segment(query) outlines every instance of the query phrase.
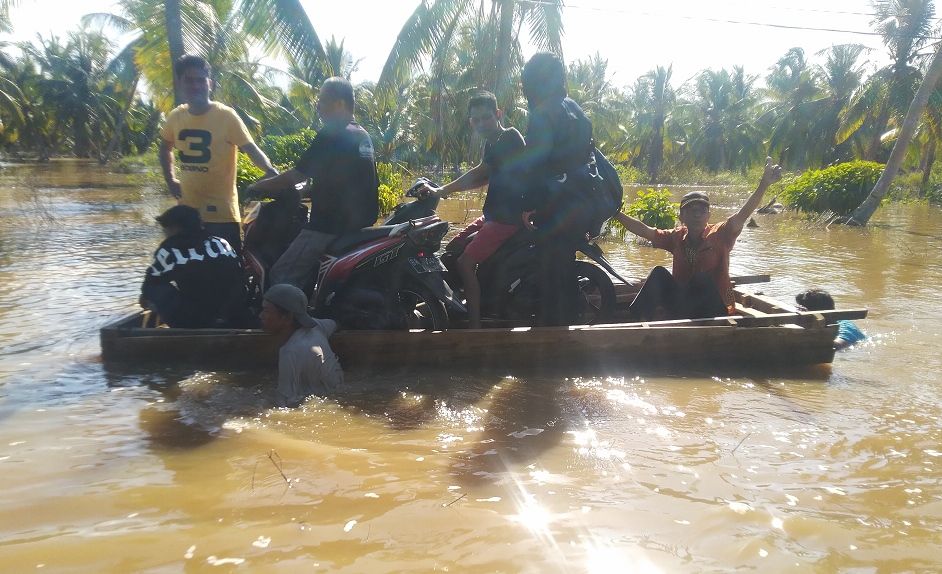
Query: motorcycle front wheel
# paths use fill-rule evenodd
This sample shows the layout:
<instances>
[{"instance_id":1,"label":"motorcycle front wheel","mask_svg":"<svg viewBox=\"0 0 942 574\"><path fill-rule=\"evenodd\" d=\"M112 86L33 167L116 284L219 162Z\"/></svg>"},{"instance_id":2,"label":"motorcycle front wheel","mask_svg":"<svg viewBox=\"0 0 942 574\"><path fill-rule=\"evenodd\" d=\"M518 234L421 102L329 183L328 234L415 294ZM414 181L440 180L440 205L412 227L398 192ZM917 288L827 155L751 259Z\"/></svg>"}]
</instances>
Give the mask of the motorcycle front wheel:
<instances>
[{"instance_id":1,"label":"motorcycle front wheel","mask_svg":"<svg viewBox=\"0 0 942 574\"><path fill-rule=\"evenodd\" d=\"M441 331L448 330L448 316L444 304L426 286L414 281L410 281L399 288L395 295L398 314L402 321L402 328L409 329L424 329Z\"/></svg>"},{"instance_id":2,"label":"motorcycle front wheel","mask_svg":"<svg viewBox=\"0 0 942 574\"><path fill-rule=\"evenodd\" d=\"M576 314L576 320L578 324L598 324L610 321L615 311L616 303L616 293L611 279L605 271L596 265L585 261L576 261L575 266L578 283L578 296Z\"/></svg>"}]
</instances>

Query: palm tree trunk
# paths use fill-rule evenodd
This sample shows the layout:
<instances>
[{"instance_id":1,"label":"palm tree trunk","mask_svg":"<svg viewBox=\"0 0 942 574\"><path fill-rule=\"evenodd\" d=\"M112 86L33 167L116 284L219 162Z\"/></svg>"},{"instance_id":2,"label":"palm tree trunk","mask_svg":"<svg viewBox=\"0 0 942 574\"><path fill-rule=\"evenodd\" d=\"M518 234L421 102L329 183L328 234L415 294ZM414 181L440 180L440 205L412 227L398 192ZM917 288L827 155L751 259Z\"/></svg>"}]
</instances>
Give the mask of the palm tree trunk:
<instances>
[{"instance_id":1,"label":"palm tree trunk","mask_svg":"<svg viewBox=\"0 0 942 574\"><path fill-rule=\"evenodd\" d=\"M919 197L923 197L928 189L929 182L931 175L931 171L936 158L937 140L933 134L930 134L926 152L923 161L923 175L919 191Z\"/></svg>"},{"instance_id":2,"label":"palm tree trunk","mask_svg":"<svg viewBox=\"0 0 942 574\"><path fill-rule=\"evenodd\" d=\"M883 104L883 107L875 121L874 125L875 132L872 136L869 143L865 149L863 159L869 161L878 161L880 151L882 144L882 136L886 129L890 115L890 109L888 104Z\"/></svg>"},{"instance_id":3,"label":"palm tree trunk","mask_svg":"<svg viewBox=\"0 0 942 574\"><path fill-rule=\"evenodd\" d=\"M182 24L181 5L180 0L165 0L165 17L171 65L177 61L184 53L184 47L182 31ZM182 103L177 77L173 73L174 99L174 106L178 105Z\"/></svg>"},{"instance_id":4,"label":"palm tree trunk","mask_svg":"<svg viewBox=\"0 0 942 574\"><path fill-rule=\"evenodd\" d=\"M510 80L509 76L511 52L511 47L513 35L514 0L500 0L500 17L497 43L494 91L499 105L506 110L509 106L509 90Z\"/></svg>"},{"instance_id":5,"label":"palm tree trunk","mask_svg":"<svg viewBox=\"0 0 942 574\"><path fill-rule=\"evenodd\" d=\"M656 185L657 183L660 167L663 160L663 153L664 143L663 128L664 120L663 116L659 115L654 119L654 129L651 138L651 152L649 164L649 178L651 184Z\"/></svg>"},{"instance_id":6,"label":"palm tree trunk","mask_svg":"<svg viewBox=\"0 0 942 574\"><path fill-rule=\"evenodd\" d=\"M114 133L105 151L100 158L99 163L103 165L109 161L114 153L116 148L120 141L129 111L134 99L136 93L136 89L141 75L137 73L129 91L127 100L124 105L121 113L116 124Z\"/></svg>"},{"instance_id":7,"label":"palm tree trunk","mask_svg":"<svg viewBox=\"0 0 942 574\"><path fill-rule=\"evenodd\" d=\"M925 76L909 108L901 128L899 135L883 172L870 194L858 208L843 222L850 225L866 225L869 220L875 212L889 188L891 183L904 159L907 148L913 137L915 130L928 102L929 98L942 74L942 44L940 44Z\"/></svg>"}]
</instances>

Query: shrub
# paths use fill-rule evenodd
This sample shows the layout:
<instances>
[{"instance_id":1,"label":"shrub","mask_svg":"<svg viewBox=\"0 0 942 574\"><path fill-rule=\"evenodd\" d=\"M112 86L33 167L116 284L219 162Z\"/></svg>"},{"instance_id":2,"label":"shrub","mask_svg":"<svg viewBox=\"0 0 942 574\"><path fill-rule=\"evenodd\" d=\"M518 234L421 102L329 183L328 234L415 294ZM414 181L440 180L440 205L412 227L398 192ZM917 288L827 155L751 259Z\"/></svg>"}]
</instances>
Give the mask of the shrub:
<instances>
[{"instance_id":1,"label":"shrub","mask_svg":"<svg viewBox=\"0 0 942 574\"><path fill-rule=\"evenodd\" d=\"M828 211L841 215L849 214L865 199L882 173L884 166L875 162L853 161L836 165L820 170L808 170L784 187L779 197L784 203L802 211L822 213Z\"/></svg>"},{"instance_id":2,"label":"shrub","mask_svg":"<svg viewBox=\"0 0 942 574\"><path fill-rule=\"evenodd\" d=\"M376 165L380 184L378 192L379 202L379 210L382 215L390 213L395 206L402 201L404 195L403 182L403 175L393 164L381 162Z\"/></svg>"},{"instance_id":3,"label":"shrub","mask_svg":"<svg viewBox=\"0 0 942 574\"><path fill-rule=\"evenodd\" d=\"M673 201L668 189L643 189L638 192L637 198L630 203L626 200L622 207L622 211L650 226L661 229L672 229L677 222L679 204ZM614 218L610 222L610 230L613 235L624 238L629 233L625 227Z\"/></svg>"},{"instance_id":4,"label":"shrub","mask_svg":"<svg viewBox=\"0 0 942 574\"><path fill-rule=\"evenodd\" d=\"M246 187L263 177L265 172L256 166L247 155L240 153L239 152L237 162L236 184L240 202L244 202L246 199L244 195Z\"/></svg>"},{"instance_id":5,"label":"shrub","mask_svg":"<svg viewBox=\"0 0 942 574\"><path fill-rule=\"evenodd\" d=\"M275 166L293 166L296 162L307 149L316 135L316 131L312 129L304 129L293 134L282 136L264 136L260 142L260 147L266 154Z\"/></svg>"},{"instance_id":6,"label":"shrub","mask_svg":"<svg viewBox=\"0 0 942 574\"><path fill-rule=\"evenodd\" d=\"M668 189L642 189L635 200L625 206L625 213L641 221L649 226L661 229L671 229L676 225L678 214L679 203L674 202Z\"/></svg>"},{"instance_id":7,"label":"shrub","mask_svg":"<svg viewBox=\"0 0 942 574\"><path fill-rule=\"evenodd\" d=\"M926 192L925 198L930 202L938 205L942 205L942 187L934 186Z\"/></svg>"},{"instance_id":8,"label":"shrub","mask_svg":"<svg viewBox=\"0 0 942 574\"><path fill-rule=\"evenodd\" d=\"M641 183L646 181L646 175L639 169L629 165L619 164L613 164L614 167L622 184L634 184Z\"/></svg>"}]
</instances>

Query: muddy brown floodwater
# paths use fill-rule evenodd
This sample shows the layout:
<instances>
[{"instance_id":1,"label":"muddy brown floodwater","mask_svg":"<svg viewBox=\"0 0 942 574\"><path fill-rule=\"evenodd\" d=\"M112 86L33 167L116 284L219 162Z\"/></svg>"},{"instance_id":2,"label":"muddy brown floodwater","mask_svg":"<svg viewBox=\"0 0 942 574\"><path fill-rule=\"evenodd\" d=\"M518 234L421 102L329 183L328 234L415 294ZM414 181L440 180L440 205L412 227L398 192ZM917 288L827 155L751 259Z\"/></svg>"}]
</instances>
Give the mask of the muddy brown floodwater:
<instances>
[{"instance_id":1,"label":"muddy brown floodwater","mask_svg":"<svg viewBox=\"0 0 942 574\"><path fill-rule=\"evenodd\" d=\"M867 229L816 226L795 215L756 216L760 227L745 230L733 254L733 272L772 274L764 293L786 299L811 285L829 289L842 307L869 307L871 317L858 323L871 337L861 347L839 354L831 367L801 378L759 370L736 376L705 372L675 376L629 369L615 378L533 375L506 377L464 372L350 373L350 391L288 411L266 408L273 373L204 371L172 365L144 371L101 364L97 329L134 307L143 271L160 235L152 218L171 203L158 190L84 162L58 161L45 166L3 165L0 172L0 566L2 572L627 572L761 571L766 572L942 572L942 423L939 290L942 279L942 209L917 204L884 206ZM638 278L669 255L632 243L608 242L604 247L620 271ZM443 202L442 216L462 223L475 215L481 201L473 197ZM749 189L714 190L716 219L739 205Z\"/></svg>"}]
</instances>

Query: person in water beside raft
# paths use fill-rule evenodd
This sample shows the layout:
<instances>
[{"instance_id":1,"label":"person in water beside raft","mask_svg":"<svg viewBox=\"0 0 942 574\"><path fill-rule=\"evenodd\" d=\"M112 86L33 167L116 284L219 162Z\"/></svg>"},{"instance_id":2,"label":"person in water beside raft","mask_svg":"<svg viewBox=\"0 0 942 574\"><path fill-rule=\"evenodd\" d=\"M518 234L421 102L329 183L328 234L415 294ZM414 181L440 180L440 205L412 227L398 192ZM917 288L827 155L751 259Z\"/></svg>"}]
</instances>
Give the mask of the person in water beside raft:
<instances>
[{"instance_id":1,"label":"person in water beside raft","mask_svg":"<svg viewBox=\"0 0 942 574\"><path fill-rule=\"evenodd\" d=\"M276 284L265 292L260 318L263 330L275 337L279 345L278 383L275 392L275 404L281 407L295 407L313 394L324 395L336 391L343 383L343 373L338 359L329 345L328 339L337 329L337 324L333 320L312 318L307 314L308 299L300 289L291 284Z\"/></svg>"},{"instance_id":2,"label":"person in water beside raft","mask_svg":"<svg viewBox=\"0 0 942 574\"><path fill-rule=\"evenodd\" d=\"M834 300L828 292L818 289L811 289L796 295L795 300L799 310L804 311L822 311L835 309ZM838 320L838 333L834 341L834 350L843 350L867 339L866 335L859 329L853 321L847 320Z\"/></svg>"},{"instance_id":3,"label":"person in water beside raft","mask_svg":"<svg viewBox=\"0 0 942 574\"><path fill-rule=\"evenodd\" d=\"M241 218L236 185L237 157L240 150L248 155L254 164L271 176L278 173L268 158L254 142L242 120L233 109L209 98L213 85L210 66L204 58L193 55L184 55L174 63L174 72L182 89L185 103L171 111L160 131L161 140L159 159L169 192L180 204L192 207L198 210L206 228L212 235L225 238L237 254L241 254ZM174 150L177 154L179 178L174 174Z\"/></svg>"},{"instance_id":4,"label":"person in water beside raft","mask_svg":"<svg viewBox=\"0 0 942 574\"><path fill-rule=\"evenodd\" d=\"M155 252L153 261L146 271L139 302L143 308L154 310L168 326L180 328L237 328L253 326L246 305L246 293L240 259L226 239L214 236L204 230L198 210L188 206L178 205L172 207L156 218L166 237Z\"/></svg>"},{"instance_id":5,"label":"person in water beside raft","mask_svg":"<svg viewBox=\"0 0 942 574\"><path fill-rule=\"evenodd\" d=\"M615 217L632 233L651 242L654 247L669 251L673 254L672 273L660 265L654 268L629 308L632 320L642 321L701 318L735 314L733 287L729 275L730 253L747 220L761 204L763 196L770 185L781 179L781 168L767 158L764 172L757 188L738 211L720 223L710 224L710 199L705 193L694 191L684 195L680 204L680 226L673 229L655 229L624 213L618 213Z\"/></svg>"},{"instance_id":6,"label":"person in water beside raft","mask_svg":"<svg viewBox=\"0 0 942 574\"><path fill-rule=\"evenodd\" d=\"M445 250L464 249L457 261L458 269L463 285L469 313L469 327L473 329L480 328L480 285L476 276L476 268L495 253L501 245L522 228L520 217L521 212L519 176L515 172L519 155L526 145L522 136L514 127L505 127L501 124L502 112L498 107L496 97L491 92L482 92L470 98L468 106L469 119L472 129L485 140L483 158L479 164L448 184L437 188L428 186L430 192L443 199L454 193L488 186L481 217L474 220L449 243ZM470 235L475 236L468 242Z\"/></svg>"}]
</instances>

